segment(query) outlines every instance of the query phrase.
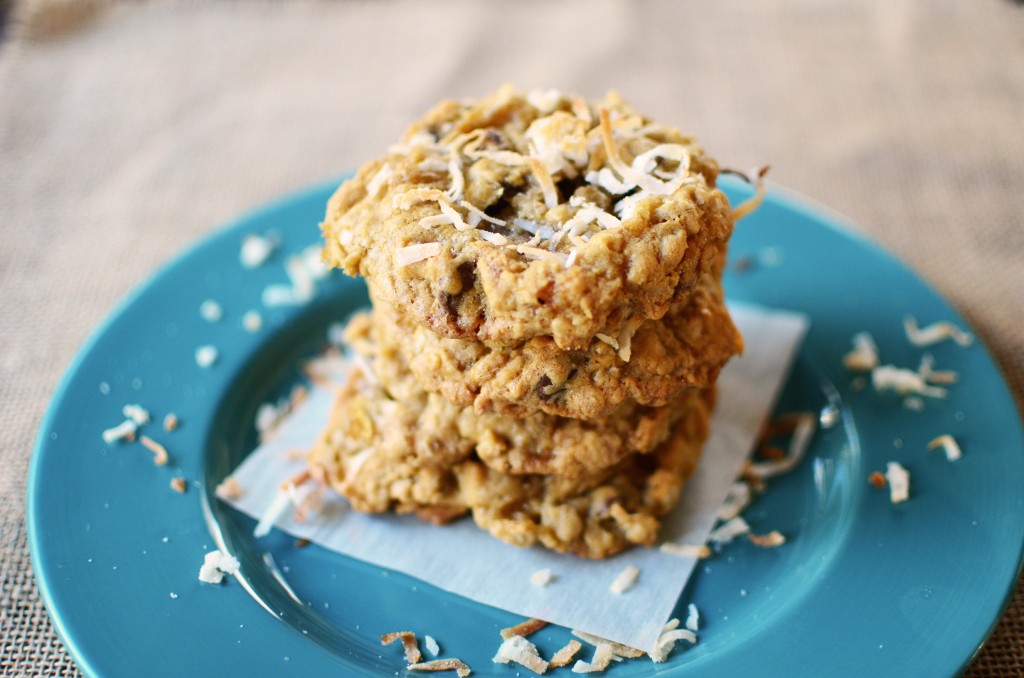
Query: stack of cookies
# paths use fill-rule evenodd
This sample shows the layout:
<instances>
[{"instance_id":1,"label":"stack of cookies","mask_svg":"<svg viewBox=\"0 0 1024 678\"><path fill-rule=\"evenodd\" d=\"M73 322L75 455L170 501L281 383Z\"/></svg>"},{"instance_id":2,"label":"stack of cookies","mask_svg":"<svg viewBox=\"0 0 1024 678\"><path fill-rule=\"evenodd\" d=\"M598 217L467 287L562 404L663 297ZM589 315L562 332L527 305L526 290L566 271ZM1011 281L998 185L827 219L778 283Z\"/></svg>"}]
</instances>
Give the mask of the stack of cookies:
<instances>
[{"instance_id":1,"label":"stack of cookies","mask_svg":"<svg viewBox=\"0 0 1024 678\"><path fill-rule=\"evenodd\" d=\"M440 524L469 512L478 525L502 540L600 558L656 539L660 518L677 502L684 482L696 464L707 431L717 374L743 344L726 310L720 282L735 213L715 184L718 168L692 138L640 116L613 93L597 104L549 90L523 95L506 86L480 102L444 101L411 127L401 142L340 187L329 203L324 224L326 262L367 280L374 309L351 319L347 331L353 368L309 460L315 473L361 511L411 513Z\"/></svg>"}]
</instances>

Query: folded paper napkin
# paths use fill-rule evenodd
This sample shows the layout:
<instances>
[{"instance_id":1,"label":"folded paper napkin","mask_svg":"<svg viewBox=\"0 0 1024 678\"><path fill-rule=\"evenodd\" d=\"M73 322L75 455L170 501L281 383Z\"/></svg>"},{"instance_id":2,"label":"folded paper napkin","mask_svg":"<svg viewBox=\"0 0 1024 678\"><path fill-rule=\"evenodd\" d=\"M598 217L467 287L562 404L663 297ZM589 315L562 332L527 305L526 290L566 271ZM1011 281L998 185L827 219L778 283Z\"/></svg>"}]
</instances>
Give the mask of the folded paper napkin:
<instances>
[{"instance_id":1,"label":"folded paper napkin","mask_svg":"<svg viewBox=\"0 0 1024 678\"><path fill-rule=\"evenodd\" d=\"M652 648L695 567L697 560L664 553L655 548L634 548L607 560L591 561L538 548L522 549L498 541L466 519L444 527L431 526L412 516L364 515L348 509L343 499L331 495L323 509L300 523L282 515L276 527L348 556L408 574L450 592L492 606L591 633L640 649ZM804 316L735 304L730 310L747 343L743 357L733 360L721 373L711 432L698 468L684 488L682 500L663 523L662 540L686 544L703 544L715 523L717 513L772 408L809 323ZM309 448L325 423L334 397L333 388L315 385L306 400L276 429L274 437L255 449L232 475L245 490L241 498L228 501L236 508L255 518L265 514L279 493L280 482L303 470L306 463L292 452L297 448ZM608 590L615 577L631 564L641 571L635 586L621 596ZM548 568L555 578L544 587L528 584L532 573Z\"/></svg>"}]
</instances>

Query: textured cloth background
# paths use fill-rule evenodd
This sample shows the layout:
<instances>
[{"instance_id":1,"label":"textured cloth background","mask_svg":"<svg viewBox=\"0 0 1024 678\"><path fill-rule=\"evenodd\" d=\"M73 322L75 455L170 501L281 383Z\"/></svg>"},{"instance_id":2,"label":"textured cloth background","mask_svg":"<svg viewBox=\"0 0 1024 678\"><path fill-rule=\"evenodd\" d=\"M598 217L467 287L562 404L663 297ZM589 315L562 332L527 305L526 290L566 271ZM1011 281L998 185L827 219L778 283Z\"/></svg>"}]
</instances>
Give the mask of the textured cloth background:
<instances>
[{"instance_id":1,"label":"textured cloth background","mask_svg":"<svg viewBox=\"0 0 1024 678\"><path fill-rule=\"evenodd\" d=\"M354 167L396 139L407 122L442 96L479 96L510 80L523 88L551 85L595 97L614 86L642 112L696 133L712 154L734 168L771 163L773 179L845 214L919 272L965 314L999 361L1019 402L1024 394L1024 324L1019 317L1024 291L1024 132L1024 8L1004 1L690 2L533 1L503 4L450 0L439 2L70 3L49 1L16 5L0 46L0 339L0 674L5 675L78 675L46 618L31 573L24 526L25 484L33 439L48 400L80 344L120 299L162 263L221 223L266 200ZM971 676L1024 676L1024 601L1019 590L1014 603L970 671Z\"/></svg>"}]
</instances>

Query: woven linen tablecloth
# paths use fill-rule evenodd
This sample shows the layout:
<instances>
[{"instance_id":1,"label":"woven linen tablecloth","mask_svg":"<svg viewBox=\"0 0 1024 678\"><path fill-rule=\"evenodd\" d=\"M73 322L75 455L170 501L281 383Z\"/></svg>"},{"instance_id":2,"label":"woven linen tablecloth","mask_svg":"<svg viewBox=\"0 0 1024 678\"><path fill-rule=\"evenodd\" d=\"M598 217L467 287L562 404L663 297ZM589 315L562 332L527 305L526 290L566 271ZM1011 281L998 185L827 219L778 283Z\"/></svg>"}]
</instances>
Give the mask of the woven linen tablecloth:
<instances>
[{"instance_id":1,"label":"woven linen tablecloth","mask_svg":"<svg viewBox=\"0 0 1024 678\"><path fill-rule=\"evenodd\" d=\"M769 3L604 1L485 3L467 1L123 3L34 1L10 7L0 48L0 356L0 674L9 675L78 675L43 609L31 572L24 522L26 476L34 437L51 394L80 344L119 299L160 265L224 221L279 195L354 167L397 138L407 123L442 96L480 96L508 80L523 88L554 86L596 97L615 87L642 112L697 134L711 154L736 168L771 163L773 179L845 214L915 269L966 316L998 360L1019 402L1024 394L1024 222L1024 132L1024 8L1009 2L820 2L789 0ZM969 676L1024 676L1024 596L1017 596Z\"/></svg>"}]
</instances>

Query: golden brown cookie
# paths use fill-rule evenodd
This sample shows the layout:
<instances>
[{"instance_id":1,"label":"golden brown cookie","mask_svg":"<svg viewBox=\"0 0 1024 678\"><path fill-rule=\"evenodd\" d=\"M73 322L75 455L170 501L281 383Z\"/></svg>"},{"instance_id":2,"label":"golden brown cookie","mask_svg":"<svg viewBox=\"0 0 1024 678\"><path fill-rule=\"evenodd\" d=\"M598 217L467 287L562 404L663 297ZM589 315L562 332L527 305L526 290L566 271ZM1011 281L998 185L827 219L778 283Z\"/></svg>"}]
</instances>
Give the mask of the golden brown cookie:
<instances>
[{"instance_id":1,"label":"golden brown cookie","mask_svg":"<svg viewBox=\"0 0 1024 678\"><path fill-rule=\"evenodd\" d=\"M314 473L347 498L357 511L413 513L432 523L444 523L470 510L476 524L500 539L521 547L539 544L556 551L571 552L587 558L605 558L634 544L651 545L656 538L660 519L677 502L683 484L695 467L707 432L712 398L710 391L690 390L682 397L680 417L667 440L650 454L632 454L614 465L579 478L550 475L515 475L496 471L485 464L460 444L433 450L434 434L424 432L423 417L410 403L395 401L393 408L379 398L365 396L383 391L368 382L362 373L354 369L351 380L342 388L328 425L308 457Z\"/></svg>"},{"instance_id":2,"label":"golden brown cookie","mask_svg":"<svg viewBox=\"0 0 1024 678\"><path fill-rule=\"evenodd\" d=\"M606 417L593 420L578 420L537 412L522 418L508 418L489 411L478 415L473 408L455 405L440 395L426 393L406 367L395 343L378 341L379 332L369 313L353 317L344 335L353 352L353 360L360 368L341 391L338 407L344 410L336 415L346 420L333 422L329 428L351 431L345 440L337 440L355 455L367 441L375 444L374 431L380 431L380 446L396 450L392 457L400 465L412 458L431 457L440 462L464 458L467 449L474 450L479 459L498 472L514 474L556 474L572 479L603 470L631 454L651 452L667 438L674 423L680 418L689 397L680 392L663 407L648 407L627 400ZM355 417L362 428L351 429Z\"/></svg>"},{"instance_id":3,"label":"golden brown cookie","mask_svg":"<svg viewBox=\"0 0 1024 678\"><path fill-rule=\"evenodd\" d=\"M439 393L459 405L472 405L478 414L493 413L520 418L539 412L581 419L606 418L627 402L656 407L669 403L682 388L704 388L713 384L725 362L742 350L742 340L729 315L718 280L707 274L686 301L673 306L661 320L643 320L631 335L596 337L585 350L561 350L550 337L536 337L514 347L495 349L479 341L442 338L405 317L384 301L374 299L374 319L381 344L391 351L400 353L420 384L429 391Z\"/></svg>"},{"instance_id":4,"label":"golden brown cookie","mask_svg":"<svg viewBox=\"0 0 1024 678\"><path fill-rule=\"evenodd\" d=\"M661 318L673 303L683 301L723 252L734 223L727 199L715 186L718 168L692 138L640 116L614 93L594 104L552 92L523 95L505 87L479 102L444 101L411 126L402 141L383 157L367 164L330 199L322 228L326 239L325 260L349 274L366 276L375 293L420 325L443 337L483 341L494 347L516 345L534 337L551 337L557 348L585 350L598 332L614 337L643 320Z\"/></svg>"}]
</instances>

